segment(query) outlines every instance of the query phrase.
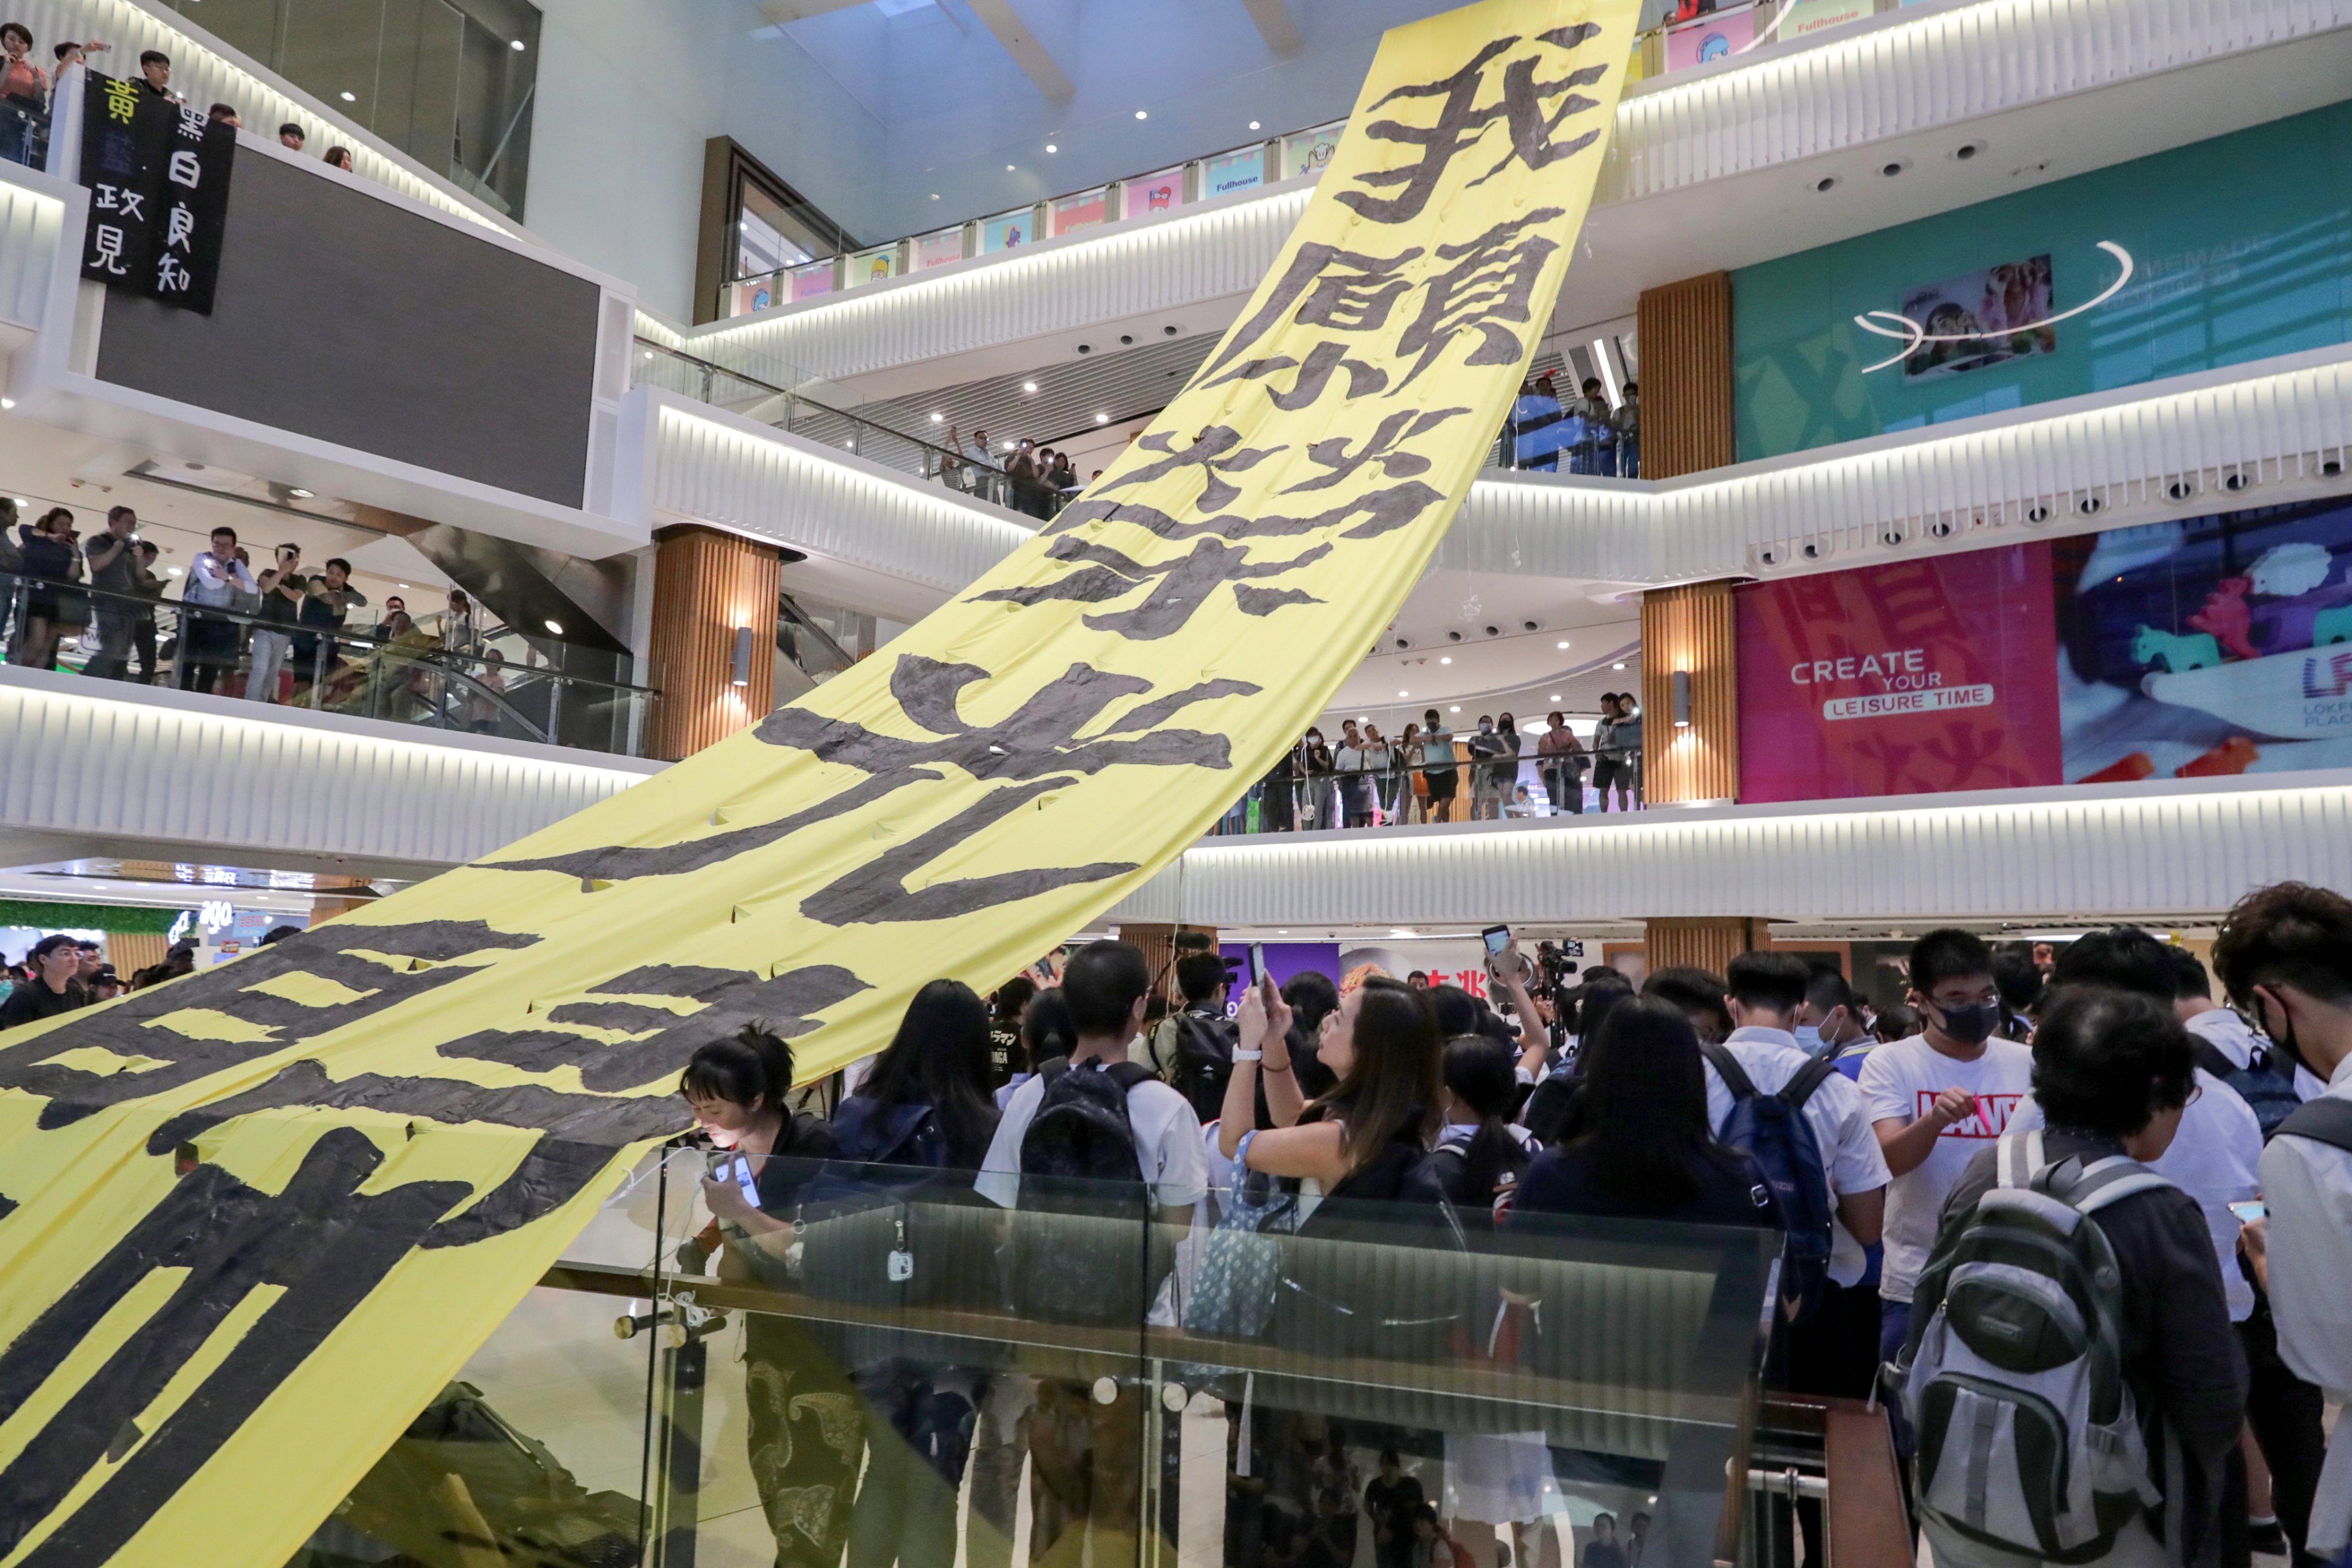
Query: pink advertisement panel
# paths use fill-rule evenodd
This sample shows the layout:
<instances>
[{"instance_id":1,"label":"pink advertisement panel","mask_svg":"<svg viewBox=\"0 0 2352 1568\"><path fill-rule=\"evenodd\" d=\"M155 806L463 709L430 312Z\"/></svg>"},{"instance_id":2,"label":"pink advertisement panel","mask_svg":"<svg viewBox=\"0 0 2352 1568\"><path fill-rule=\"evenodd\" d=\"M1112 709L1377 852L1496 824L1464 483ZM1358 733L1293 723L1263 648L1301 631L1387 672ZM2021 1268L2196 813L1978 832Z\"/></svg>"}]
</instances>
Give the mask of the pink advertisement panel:
<instances>
[{"instance_id":1,"label":"pink advertisement panel","mask_svg":"<svg viewBox=\"0 0 2352 1568\"><path fill-rule=\"evenodd\" d=\"M1744 587L1735 595L1740 721L1740 797L1743 802L1796 801L2056 784L2063 777L2051 550L2044 542L1866 567Z\"/></svg>"},{"instance_id":2,"label":"pink advertisement panel","mask_svg":"<svg viewBox=\"0 0 2352 1568\"><path fill-rule=\"evenodd\" d=\"M1726 58L1748 47L1755 39L1755 16L1752 6L1706 16L1668 30L1665 38L1665 68L1668 72L1682 70Z\"/></svg>"}]
</instances>

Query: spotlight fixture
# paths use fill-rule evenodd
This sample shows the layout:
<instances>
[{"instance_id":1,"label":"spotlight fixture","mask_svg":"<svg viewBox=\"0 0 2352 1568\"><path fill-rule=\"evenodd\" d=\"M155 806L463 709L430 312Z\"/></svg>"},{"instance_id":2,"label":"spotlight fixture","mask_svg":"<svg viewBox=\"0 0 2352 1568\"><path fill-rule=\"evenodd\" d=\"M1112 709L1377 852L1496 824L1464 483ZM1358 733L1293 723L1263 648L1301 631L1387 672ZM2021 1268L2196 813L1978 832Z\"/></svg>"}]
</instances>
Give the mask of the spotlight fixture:
<instances>
[{"instance_id":1,"label":"spotlight fixture","mask_svg":"<svg viewBox=\"0 0 2352 1568\"><path fill-rule=\"evenodd\" d=\"M293 497L299 499L314 499L316 493L309 489L299 487L290 487L289 492Z\"/></svg>"},{"instance_id":2,"label":"spotlight fixture","mask_svg":"<svg viewBox=\"0 0 2352 1568\"><path fill-rule=\"evenodd\" d=\"M1827 175L1817 180L1813 187L1817 193L1826 193L1834 188L1840 183L1836 175Z\"/></svg>"},{"instance_id":3,"label":"spotlight fixture","mask_svg":"<svg viewBox=\"0 0 2352 1568\"><path fill-rule=\"evenodd\" d=\"M1163 327L1163 336L1173 337L1180 334L1180 327L1171 324Z\"/></svg>"},{"instance_id":4,"label":"spotlight fixture","mask_svg":"<svg viewBox=\"0 0 2352 1568\"><path fill-rule=\"evenodd\" d=\"M2233 493L2242 491L2251 487L2254 481L2252 476L2242 470L2232 470L2222 477L2221 485L2224 489Z\"/></svg>"},{"instance_id":5,"label":"spotlight fixture","mask_svg":"<svg viewBox=\"0 0 2352 1568\"><path fill-rule=\"evenodd\" d=\"M342 90L340 96L344 102L356 102L356 95L349 90Z\"/></svg>"},{"instance_id":6,"label":"spotlight fixture","mask_svg":"<svg viewBox=\"0 0 2352 1568\"><path fill-rule=\"evenodd\" d=\"M1134 117L1138 121L1148 120L1149 116L1147 110L1139 109L1134 111Z\"/></svg>"},{"instance_id":7,"label":"spotlight fixture","mask_svg":"<svg viewBox=\"0 0 2352 1568\"><path fill-rule=\"evenodd\" d=\"M1058 153L1058 148L1057 144L1048 142L1045 146L1045 151L1050 154L1055 154Z\"/></svg>"},{"instance_id":8,"label":"spotlight fixture","mask_svg":"<svg viewBox=\"0 0 2352 1568\"><path fill-rule=\"evenodd\" d=\"M551 619L548 619L542 622L550 635L560 637L563 635L563 629L561 624Z\"/></svg>"},{"instance_id":9,"label":"spotlight fixture","mask_svg":"<svg viewBox=\"0 0 2352 1568\"><path fill-rule=\"evenodd\" d=\"M1098 412L1094 416L1095 421L1097 425L1105 425L1108 423L1109 416L1105 412Z\"/></svg>"},{"instance_id":10,"label":"spotlight fixture","mask_svg":"<svg viewBox=\"0 0 2352 1568\"><path fill-rule=\"evenodd\" d=\"M1261 129L1261 121L1254 120L1248 122L1248 129L1254 132L1257 131Z\"/></svg>"},{"instance_id":11,"label":"spotlight fixture","mask_svg":"<svg viewBox=\"0 0 2352 1568\"><path fill-rule=\"evenodd\" d=\"M1624 662L1620 661L1612 665L1613 670L1622 671L1628 668Z\"/></svg>"},{"instance_id":12,"label":"spotlight fixture","mask_svg":"<svg viewBox=\"0 0 2352 1568\"><path fill-rule=\"evenodd\" d=\"M1400 689L1397 694L1400 699L1408 698L1410 694L1408 690ZM177 569L173 568L175 574Z\"/></svg>"},{"instance_id":13,"label":"spotlight fixture","mask_svg":"<svg viewBox=\"0 0 2352 1568\"><path fill-rule=\"evenodd\" d=\"M1564 700L1561 694L1551 694L1548 697L1548 700L1554 702L1559 702Z\"/></svg>"},{"instance_id":14,"label":"spotlight fixture","mask_svg":"<svg viewBox=\"0 0 2352 1568\"><path fill-rule=\"evenodd\" d=\"M1457 713L1461 711L1461 708L1459 704L1450 705L1449 711Z\"/></svg>"},{"instance_id":15,"label":"spotlight fixture","mask_svg":"<svg viewBox=\"0 0 2352 1568\"><path fill-rule=\"evenodd\" d=\"M1568 640L1560 640L1556 645L1559 649L1563 650L1567 650L1570 645Z\"/></svg>"},{"instance_id":16,"label":"spotlight fixture","mask_svg":"<svg viewBox=\"0 0 2352 1568\"><path fill-rule=\"evenodd\" d=\"M1024 381L1022 384L1022 389L1025 395L1035 395L1038 390L1037 384L1033 381Z\"/></svg>"},{"instance_id":17,"label":"spotlight fixture","mask_svg":"<svg viewBox=\"0 0 2352 1568\"><path fill-rule=\"evenodd\" d=\"M522 39L518 38L510 42L510 49L515 52L525 52L526 46Z\"/></svg>"},{"instance_id":18,"label":"spotlight fixture","mask_svg":"<svg viewBox=\"0 0 2352 1568\"><path fill-rule=\"evenodd\" d=\"M1119 341L1123 346L1132 345L1134 340L1131 334L1121 334Z\"/></svg>"},{"instance_id":19,"label":"spotlight fixture","mask_svg":"<svg viewBox=\"0 0 2352 1568\"><path fill-rule=\"evenodd\" d=\"M736 628L735 633L730 684L740 688L749 686L753 642L752 627L743 626Z\"/></svg>"},{"instance_id":20,"label":"spotlight fixture","mask_svg":"<svg viewBox=\"0 0 2352 1568\"><path fill-rule=\"evenodd\" d=\"M945 422L943 413L935 410L929 416L930 422L937 424Z\"/></svg>"},{"instance_id":21,"label":"spotlight fixture","mask_svg":"<svg viewBox=\"0 0 2352 1568\"><path fill-rule=\"evenodd\" d=\"M1692 675L1688 670L1674 670L1672 674L1672 710L1674 726L1678 729L1687 729L1691 723L1692 705Z\"/></svg>"},{"instance_id":22,"label":"spotlight fixture","mask_svg":"<svg viewBox=\"0 0 2352 1568\"><path fill-rule=\"evenodd\" d=\"M1440 662L1442 666L1450 666L1452 662L1450 656L1441 657Z\"/></svg>"}]
</instances>

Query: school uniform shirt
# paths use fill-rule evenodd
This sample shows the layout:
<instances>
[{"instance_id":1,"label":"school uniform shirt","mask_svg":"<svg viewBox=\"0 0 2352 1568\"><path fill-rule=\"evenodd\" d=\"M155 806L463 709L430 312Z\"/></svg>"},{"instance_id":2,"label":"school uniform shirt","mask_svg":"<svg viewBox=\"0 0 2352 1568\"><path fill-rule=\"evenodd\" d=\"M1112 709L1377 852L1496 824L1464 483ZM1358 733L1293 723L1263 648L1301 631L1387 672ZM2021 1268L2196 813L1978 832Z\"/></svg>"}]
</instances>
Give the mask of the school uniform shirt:
<instances>
[{"instance_id":1,"label":"school uniform shirt","mask_svg":"<svg viewBox=\"0 0 2352 1568\"><path fill-rule=\"evenodd\" d=\"M2185 1110L2173 1143L2150 1167L2198 1202L2211 1237L2232 1322L2243 1322L2252 1312L2255 1294L2237 1258L2241 1222L2228 1205L2254 1199L2261 1190L2257 1167L2264 1147L2260 1122L2243 1098L2200 1068L2193 1077L2199 1091ZM2030 1096L2021 1103L2010 1124L2029 1130L2045 1125L2039 1105Z\"/></svg>"},{"instance_id":2,"label":"school uniform shirt","mask_svg":"<svg viewBox=\"0 0 2352 1568\"><path fill-rule=\"evenodd\" d=\"M2328 1401L2352 1405L2352 1153L2301 1136L2275 1135L2262 1155L2259 1176L2268 1210L2267 1244L2269 1297L2281 1355L2295 1375L2324 1389ZM2352 1541L2352 1426L2339 1420L2324 1463L2306 1545L2312 1554L2331 1560ZM2329 1098L2352 1100L2352 1058L2335 1070L2325 1091Z\"/></svg>"},{"instance_id":3,"label":"school uniform shirt","mask_svg":"<svg viewBox=\"0 0 2352 1568\"><path fill-rule=\"evenodd\" d=\"M1911 1172L1893 1177L1886 1198L1881 1300L1906 1304L1932 1248L1943 1204L1976 1152L1995 1143L2019 1103L2032 1089L2032 1056L2026 1047L1999 1038L1989 1039L1976 1060L1961 1061L1937 1051L1922 1035L1880 1045L1864 1057L1858 1086L1870 1121L1895 1120L1908 1124L1926 1113L1944 1089L1959 1088L1977 1097L1978 1112L1945 1128L1927 1159Z\"/></svg>"},{"instance_id":4,"label":"school uniform shirt","mask_svg":"<svg viewBox=\"0 0 2352 1568\"><path fill-rule=\"evenodd\" d=\"M1886 1186L1893 1179L1858 1088L1833 1071L1822 1079L1807 1100L1802 1111L1822 1163L1832 1216L1832 1248L1829 1267L1830 1279L1843 1288L1856 1285L1869 1267L1864 1248L1835 1216L1835 1197L1840 1193L1863 1194ZM1748 1026L1735 1030L1724 1042L1760 1095L1776 1094L1811 1062L1789 1031ZM1712 1063L1704 1063L1709 1125L1719 1131L1734 1110L1734 1099Z\"/></svg>"},{"instance_id":5,"label":"school uniform shirt","mask_svg":"<svg viewBox=\"0 0 2352 1568\"><path fill-rule=\"evenodd\" d=\"M2268 1042L2233 1010L2217 1006L2190 1017L2184 1026L2189 1032L2210 1042L2240 1070L2248 1068L2255 1046L2268 1047ZM2298 1061L2293 1074L2297 1097L2307 1101L2326 1092L2327 1086Z\"/></svg>"},{"instance_id":6,"label":"school uniform shirt","mask_svg":"<svg viewBox=\"0 0 2352 1568\"><path fill-rule=\"evenodd\" d=\"M1207 1188L1200 1121L1192 1107L1177 1090L1156 1079L1139 1083L1128 1095L1127 1105L1137 1147L1140 1174L1151 1189L1157 1206L1191 1208L1204 1197ZM1010 1096L974 1187L982 1196L1003 1208L1018 1207L1021 1145L1045 1092L1045 1079L1034 1076L1020 1085ZM1108 1064L1093 1059L1072 1065L1072 1071L1100 1070Z\"/></svg>"}]
</instances>

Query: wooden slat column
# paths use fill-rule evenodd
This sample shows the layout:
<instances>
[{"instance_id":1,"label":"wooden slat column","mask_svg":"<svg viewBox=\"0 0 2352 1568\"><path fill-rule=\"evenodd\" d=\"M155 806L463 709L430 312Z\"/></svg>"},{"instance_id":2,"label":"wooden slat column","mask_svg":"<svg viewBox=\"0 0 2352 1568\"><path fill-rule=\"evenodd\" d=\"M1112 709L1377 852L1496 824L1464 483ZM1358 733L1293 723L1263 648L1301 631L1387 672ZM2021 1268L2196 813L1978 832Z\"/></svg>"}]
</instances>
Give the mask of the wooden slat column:
<instances>
[{"instance_id":1,"label":"wooden slat column","mask_svg":"<svg viewBox=\"0 0 2352 1568\"><path fill-rule=\"evenodd\" d=\"M1732 584L1717 582L1645 592L1642 610L1642 687L1644 800L1650 805L1736 800L1738 794L1738 700ZM1691 710L1688 727L1675 725L1673 677L1677 670L1690 675Z\"/></svg>"},{"instance_id":2,"label":"wooden slat column","mask_svg":"<svg viewBox=\"0 0 2352 1568\"><path fill-rule=\"evenodd\" d=\"M1736 460L1730 279L1727 272L1716 272L1643 291L1638 301L1638 328L1642 427L1642 474L1644 479L1667 479L1728 465Z\"/></svg>"},{"instance_id":3,"label":"wooden slat column","mask_svg":"<svg viewBox=\"0 0 2352 1568\"><path fill-rule=\"evenodd\" d=\"M137 972L163 963L170 943L163 933L147 932L135 933L110 932L104 937L103 947L107 962L110 963L126 986Z\"/></svg>"},{"instance_id":4,"label":"wooden slat column","mask_svg":"<svg viewBox=\"0 0 2352 1568\"><path fill-rule=\"evenodd\" d=\"M1702 968L1720 976L1733 957L1768 944L1760 921L1737 917L1713 918L1655 918L1645 921L1645 954L1649 972L1653 974L1664 968L1684 966Z\"/></svg>"},{"instance_id":5,"label":"wooden slat column","mask_svg":"<svg viewBox=\"0 0 2352 1568\"><path fill-rule=\"evenodd\" d=\"M649 683L658 690L647 727L646 754L660 760L680 760L764 717L772 708L774 643L781 559L776 548L703 528L686 526L657 531L653 612L647 657ZM750 626L753 642L747 685L737 688L731 680L737 628Z\"/></svg>"}]
</instances>

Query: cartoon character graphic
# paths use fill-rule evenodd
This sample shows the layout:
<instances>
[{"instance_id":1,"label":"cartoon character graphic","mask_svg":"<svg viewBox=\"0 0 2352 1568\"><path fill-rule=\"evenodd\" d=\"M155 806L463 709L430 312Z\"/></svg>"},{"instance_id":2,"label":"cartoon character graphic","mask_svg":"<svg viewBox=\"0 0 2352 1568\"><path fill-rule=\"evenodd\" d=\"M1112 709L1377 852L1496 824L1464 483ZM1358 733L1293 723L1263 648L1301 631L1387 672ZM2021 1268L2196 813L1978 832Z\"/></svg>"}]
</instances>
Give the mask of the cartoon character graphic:
<instances>
[{"instance_id":1,"label":"cartoon character graphic","mask_svg":"<svg viewBox=\"0 0 2352 1568\"><path fill-rule=\"evenodd\" d=\"M886 279L892 275L891 258L887 256L876 256L871 261L868 276L869 281Z\"/></svg>"},{"instance_id":2,"label":"cartoon character graphic","mask_svg":"<svg viewBox=\"0 0 2352 1568\"><path fill-rule=\"evenodd\" d=\"M2189 616L2186 624L2194 631L2210 634L2232 658L2249 659L2262 657L2251 641L2252 612L2244 598L2252 585L2250 576L2222 579L2208 596L2203 608Z\"/></svg>"},{"instance_id":3,"label":"cartoon character graphic","mask_svg":"<svg viewBox=\"0 0 2352 1568\"><path fill-rule=\"evenodd\" d=\"M2153 667L2159 665L2167 671L2177 674L2187 670L2217 667L2221 663L2219 642L2215 637L2202 632L2182 637L2143 624L2135 632L2131 651L2134 661Z\"/></svg>"},{"instance_id":4,"label":"cartoon character graphic","mask_svg":"<svg viewBox=\"0 0 2352 1568\"><path fill-rule=\"evenodd\" d=\"M1173 203L1173 192L1170 184L1160 184L1150 187L1146 193L1146 213L1171 209Z\"/></svg>"}]
</instances>

